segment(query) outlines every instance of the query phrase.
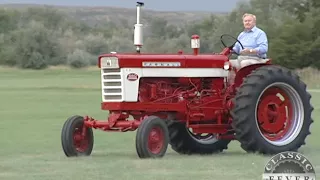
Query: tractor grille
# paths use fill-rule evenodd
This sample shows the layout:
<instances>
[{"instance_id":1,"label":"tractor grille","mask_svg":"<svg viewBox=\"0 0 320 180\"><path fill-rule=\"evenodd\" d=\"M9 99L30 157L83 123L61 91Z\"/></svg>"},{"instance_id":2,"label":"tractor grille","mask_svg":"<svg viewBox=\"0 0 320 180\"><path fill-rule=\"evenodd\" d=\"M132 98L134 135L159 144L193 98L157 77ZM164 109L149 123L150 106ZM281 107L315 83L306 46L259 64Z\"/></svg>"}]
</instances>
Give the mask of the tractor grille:
<instances>
[{"instance_id":1,"label":"tractor grille","mask_svg":"<svg viewBox=\"0 0 320 180\"><path fill-rule=\"evenodd\" d=\"M102 98L104 102L118 102L123 100L123 80L122 76L121 69L103 69L101 70L102 88Z\"/></svg>"}]
</instances>

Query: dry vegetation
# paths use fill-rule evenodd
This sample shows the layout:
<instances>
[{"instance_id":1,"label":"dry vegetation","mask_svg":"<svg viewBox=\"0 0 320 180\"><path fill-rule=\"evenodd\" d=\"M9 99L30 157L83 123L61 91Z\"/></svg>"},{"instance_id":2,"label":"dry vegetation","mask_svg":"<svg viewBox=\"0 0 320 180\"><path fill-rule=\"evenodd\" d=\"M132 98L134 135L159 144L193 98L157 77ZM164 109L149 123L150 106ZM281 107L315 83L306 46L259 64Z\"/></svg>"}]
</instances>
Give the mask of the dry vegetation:
<instances>
[{"instance_id":1,"label":"dry vegetation","mask_svg":"<svg viewBox=\"0 0 320 180\"><path fill-rule=\"evenodd\" d=\"M304 82L306 82L309 87L309 88L316 89L320 89L320 71L314 68L309 68L311 67L307 68L296 70L297 74L302 78Z\"/></svg>"}]
</instances>

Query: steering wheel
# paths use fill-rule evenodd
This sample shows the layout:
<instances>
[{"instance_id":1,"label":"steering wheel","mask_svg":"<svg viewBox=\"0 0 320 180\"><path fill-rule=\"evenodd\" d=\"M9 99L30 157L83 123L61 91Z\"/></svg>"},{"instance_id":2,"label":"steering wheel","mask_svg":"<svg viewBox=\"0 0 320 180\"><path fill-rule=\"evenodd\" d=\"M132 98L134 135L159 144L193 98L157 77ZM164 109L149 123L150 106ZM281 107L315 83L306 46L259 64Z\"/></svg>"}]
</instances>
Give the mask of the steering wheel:
<instances>
[{"instance_id":1,"label":"steering wheel","mask_svg":"<svg viewBox=\"0 0 320 180\"><path fill-rule=\"evenodd\" d=\"M228 48L227 47L230 49L232 49L236 43L237 41L239 43L243 50L244 48L244 47L240 41L236 38L228 34L225 34L221 35L220 39L222 43L224 46L224 47ZM223 40L223 36L224 38L225 36L230 37L234 40L236 41L230 46L227 46ZM238 55L237 53L233 52L234 53Z\"/></svg>"}]
</instances>

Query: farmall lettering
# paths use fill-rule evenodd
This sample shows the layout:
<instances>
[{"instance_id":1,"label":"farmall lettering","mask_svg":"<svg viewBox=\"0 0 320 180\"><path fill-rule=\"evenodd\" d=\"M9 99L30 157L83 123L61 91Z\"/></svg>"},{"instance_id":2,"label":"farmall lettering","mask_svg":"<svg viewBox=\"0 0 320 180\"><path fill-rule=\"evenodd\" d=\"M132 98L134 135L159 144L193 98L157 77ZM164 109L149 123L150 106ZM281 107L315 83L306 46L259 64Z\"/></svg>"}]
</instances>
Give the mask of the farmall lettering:
<instances>
[{"instance_id":1,"label":"farmall lettering","mask_svg":"<svg viewBox=\"0 0 320 180\"><path fill-rule=\"evenodd\" d=\"M180 67L181 65L181 63L179 62L143 62L143 67Z\"/></svg>"},{"instance_id":2,"label":"farmall lettering","mask_svg":"<svg viewBox=\"0 0 320 180\"><path fill-rule=\"evenodd\" d=\"M107 111L108 118L103 120L97 120L91 117L78 115L70 117L64 125L62 132L62 146L66 156L90 155L93 148L93 129L99 129L105 131L117 131L124 132L137 130L135 147L140 158L159 158L164 156L170 143L173 150L180 154L208 154L220 152L226 149L232 140L238 140L245 151L255 152L263 154L274 154L285 151L297 150L304 144L306 137L310 134L309 129L313 121L311 117L313 108L310 102L311 96L306 90L306 86L292 70L271 64L271 60L241 68L237 67L237 60L230 60L233 47L237 41L243 47L240 41L229 35L221 35L221 43L226 46L221 52L205 54L200 53L200 37L196 35L191 36L191 45L194 53L186 54L181 51L175 54L154 54L142 52L143 40L143 26L140 22L140 10L145 3L137 2L137 21L134 32L134 43L137 52L129 53L118 53L100 54L98 63L101 70L101 109ZM223 38L227 36L234 38L234 43L230 46L225 45Z\"/></svg>"}]
</instances>

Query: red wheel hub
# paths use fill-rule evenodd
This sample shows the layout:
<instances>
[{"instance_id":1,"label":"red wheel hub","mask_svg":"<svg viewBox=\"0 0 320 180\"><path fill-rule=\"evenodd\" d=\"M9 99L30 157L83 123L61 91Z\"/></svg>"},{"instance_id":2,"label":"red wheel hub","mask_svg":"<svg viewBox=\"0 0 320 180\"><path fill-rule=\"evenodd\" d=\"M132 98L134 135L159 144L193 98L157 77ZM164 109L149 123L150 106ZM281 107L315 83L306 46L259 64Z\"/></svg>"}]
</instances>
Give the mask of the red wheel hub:
<instances>
[{"instance_id":1,"label":"red wheel hub","mask_svg":"<svg viewBox=\"0 0 320 180\"><path fill-rule=\"evenodd\" d=\"M149 134L148 139L148 148L153 154L157 154L160 153L163 147L164 143L164 134L163 130L159 127L155 127L153 128L152 128Z\"/></svg>"},{"instance_id":2,"label":"red wheel hub","mask_svg":"<svg viewBox=\"0 0 320 180\"><path fill-rule=\"evenodd\" d=\"M260 130L265 137L270 140L274 141L279 140L288 133L291 124L292 118L292 105L289 97L286 92L281 89L276 87L272 87L265 91L263 95L261 96L257 111L257 116Z\"/></svg>"},{"instance_id":3,"label":"red wheel hub","mask_svg":"<svg viewBox=\"0 0 320 180\"><path fill-rule=\"evenodd\" d=\"M74 146L78 152L85 152L89 145L89 141L88 137L85 132L85 136L83 136L83 130L86 128L79 127L81 128L76 128L74 131L73 136Z\"/></svg>"}]
</instances>

